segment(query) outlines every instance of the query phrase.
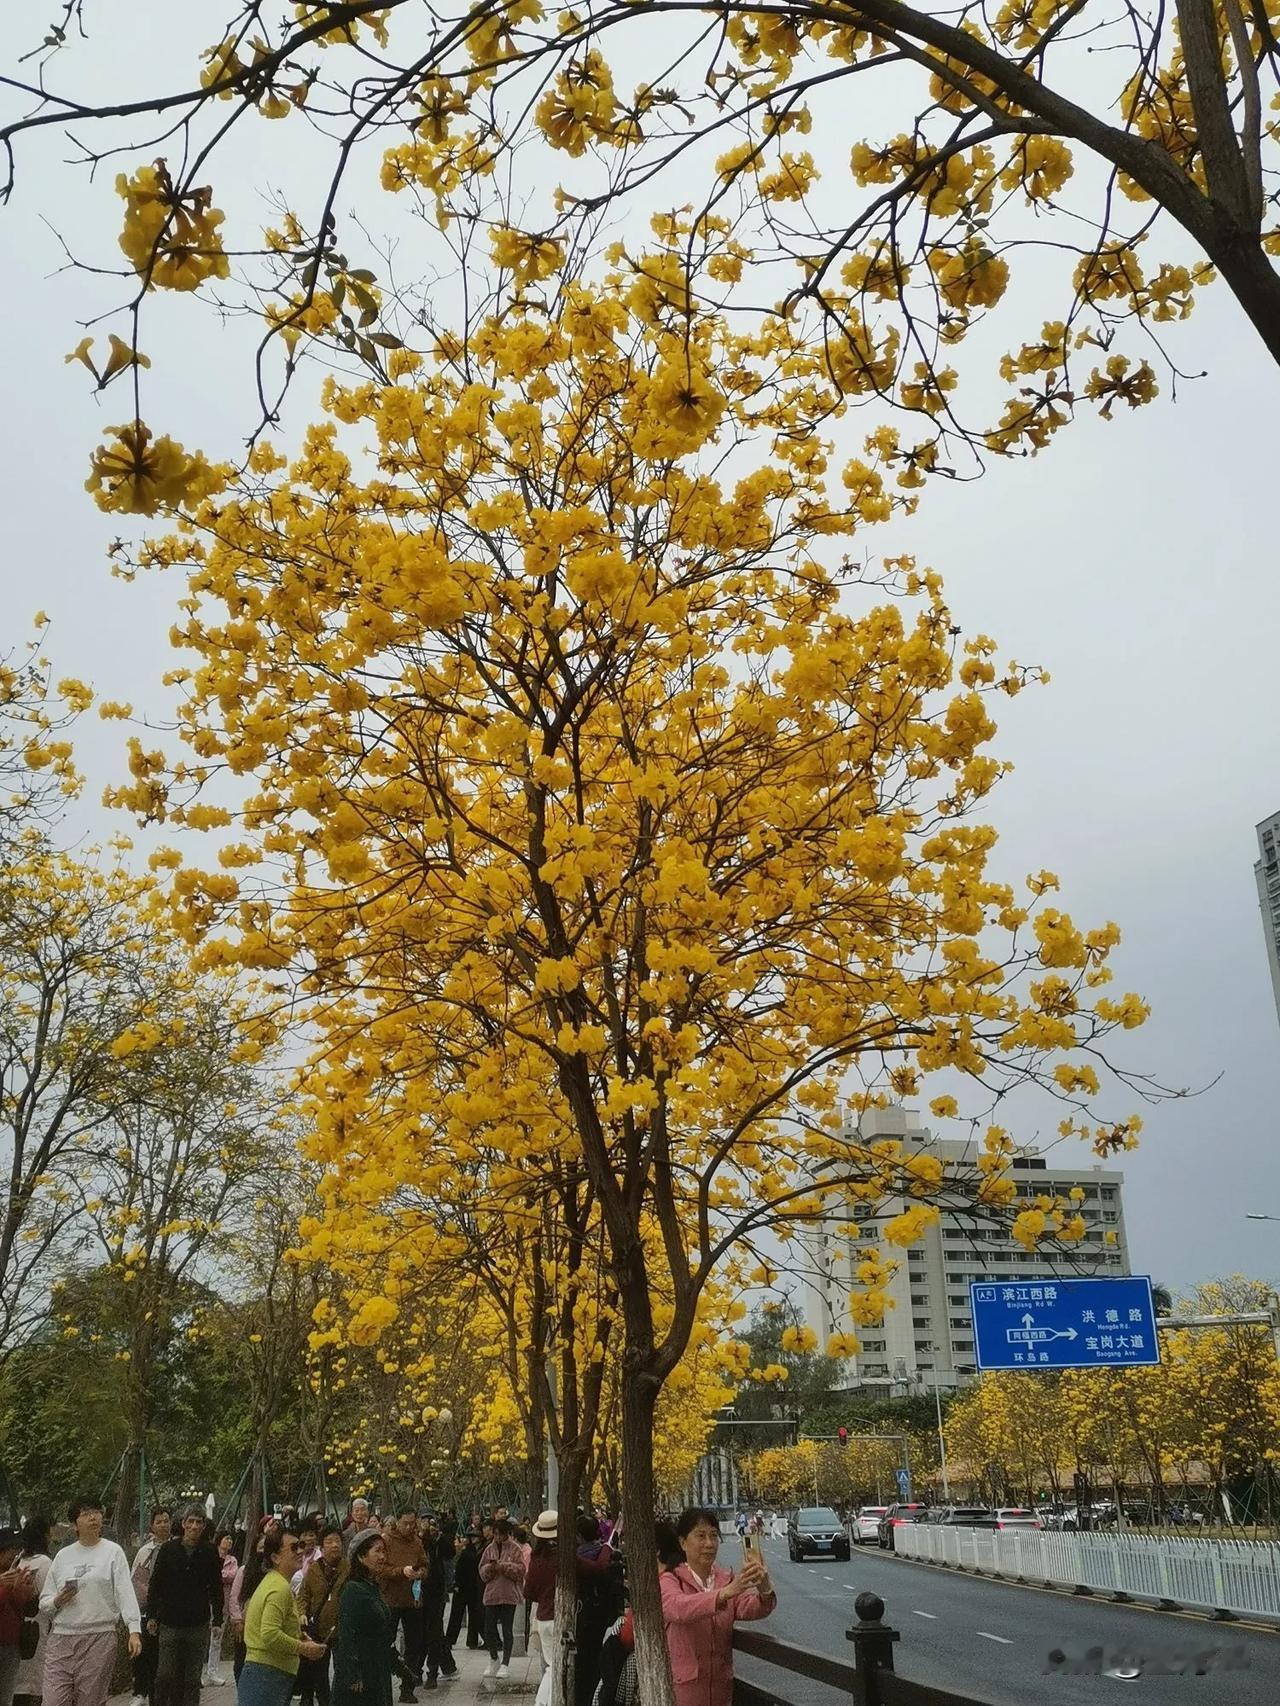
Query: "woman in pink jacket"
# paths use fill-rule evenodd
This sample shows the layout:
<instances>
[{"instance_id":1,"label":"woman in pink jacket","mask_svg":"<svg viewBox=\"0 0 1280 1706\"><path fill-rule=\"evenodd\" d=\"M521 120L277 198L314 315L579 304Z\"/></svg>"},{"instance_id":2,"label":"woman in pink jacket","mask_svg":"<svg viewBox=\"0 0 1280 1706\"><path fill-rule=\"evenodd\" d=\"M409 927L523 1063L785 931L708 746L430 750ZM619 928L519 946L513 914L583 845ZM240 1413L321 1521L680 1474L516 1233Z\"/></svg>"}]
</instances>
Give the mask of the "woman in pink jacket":
<instances>
[{"instance_id":1,"label":"woman in pink jacket","mask_svg":"<svg viewBox=\"0 0 1280 1706\"><path fill-rule=\"evenodd\" d=\"M684 1511L675 1530L685 1561L659 1577L672 1671L676 1706L731 1706L733 1688L732 1635L734 1621L766 1618L775 1608L777 1599L760 1556L749 1556L737 1574L715 1562L721 1539L717 1518L711 1511L693 1508Z\"/></svg>"},{"instance_id":2,"label":"woman in pink jacket","mask_svg":"<svg viewBox=\"0 0 1280 1706\"><path fill-rule=\"evenodd\" d=\"M513 1537L513 1526L508 1520L496 1520L494 1526L494 1539L480 1557L479 1575L484 1585L485 1631L490 1659L483 1676L503 1679L508 1676L513 1647L515 1610L523 1598L526 1564L523 1550Z\"/></svg>"}]
</instances>

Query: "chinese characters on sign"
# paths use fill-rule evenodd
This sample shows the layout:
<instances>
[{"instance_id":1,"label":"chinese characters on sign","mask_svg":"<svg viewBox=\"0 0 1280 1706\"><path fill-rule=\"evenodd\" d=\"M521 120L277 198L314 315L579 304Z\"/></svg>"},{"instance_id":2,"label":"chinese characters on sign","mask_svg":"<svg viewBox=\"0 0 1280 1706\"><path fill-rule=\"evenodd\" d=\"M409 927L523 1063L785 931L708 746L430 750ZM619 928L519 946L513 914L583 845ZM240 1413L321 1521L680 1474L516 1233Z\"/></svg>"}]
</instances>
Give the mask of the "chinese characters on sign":
<instances>
[{"instance_id":1,"label":"chinese characters on sign","mask_svg":"<svg viewBox=\"0 0 1280 1706\"><path fill-rule=\"evenodd\" d=\"M1151 1365L1160 1361L1149 1277L1141 1276L1096 1279L1010 1280L995 1284L974 1282L970 1289L977 1366L981 1369L1055 1368Z\"/></svg>"}]
</instances>

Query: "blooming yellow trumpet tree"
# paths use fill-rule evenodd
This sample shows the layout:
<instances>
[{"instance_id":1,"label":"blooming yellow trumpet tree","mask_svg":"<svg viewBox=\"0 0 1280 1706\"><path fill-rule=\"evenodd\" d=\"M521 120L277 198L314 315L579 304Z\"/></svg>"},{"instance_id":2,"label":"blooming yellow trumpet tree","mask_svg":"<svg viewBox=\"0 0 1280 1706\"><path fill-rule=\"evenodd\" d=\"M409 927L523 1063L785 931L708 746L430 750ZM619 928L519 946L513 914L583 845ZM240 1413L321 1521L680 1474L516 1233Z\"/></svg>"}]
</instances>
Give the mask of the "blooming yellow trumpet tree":
<instances>
[{"instance_id":1,"label":"blooming yellow trumpet tree","mask_svg":"<svg viewBox=\"0 0 1280 1706\"><path fill-rule=\"evenodd\" d=\"M603 1253L600 1223L581 1162L559 1146L538 1153L532 1104L509 1108L498 1132L470 1131L469 1166L454 1166L459 1133L452 1120L434 1122L424 1103L412 1144L406 1145L400 1076L390 1070L370 1087L357 1146L333 1145L327 1108L360 1069L349 1053L329 1052L310 1082L309 1104L321 1135L307 1145L326 1163L321 1213L302 1222L308 1253L338 1281L340 1307L326 1304L313 1344L377 1346L413 1386L419 1406L442 1403L452 1367L474 1361L489 1367L468 1420L455 1402L456 1441L482 1464L518 1466L521 1505L539 1501L548 1445L559 1462L567 1509L572 1514L598 1451L602 1399L616 1324L616 1303ZM526 1167L513 1169L511 1158L525 1150Z\"/></svg>"},{"instance_id":2,"label":"blooming yellow trumpet tree","mask_svg":"<svg viewBox=\"0 0 1280 1706\"><path fill-rule=\"evenodd\" d=\"M1087 1459L1072 1460L1072 1449L1077 1443L1067 1422L1061 1387L1073 1377L1014 1371L1007 1374L984 1376L952 1402L946 1415L945 1432L953 1482L967 1475L991 1503L1032 1498L1035 1487L1047 1485L1057 1497L1074 1469L1082 1467Z\"/></svg>"},{"instance_id":3,"label":"blooming yellow trumpet tree","mask_svg":"<svg viewBox=\"0 0 1280 1706\"><path fill-rule=\"evenodd\" d=\"M996 662L989 638L960 639L937 577L900 561L872 574L842 556L877 470L860 458L837 471L811 417L824 353L742 330L701 306L703 282L727 250L723 233L668 219L643 269L620 257L599 289L538 257L538 287L501 292L460 335L390 355L385 381L327 385L327 414L292 461L262 444L245 476L195 504L139 561L189 567L189 591L175 639L192 657L179 724L191 754L177 763L137 747L117 802L155 819L235 827L215 870L175 873L176 913L204 963L296 970L321 1044L311 1103L314 1157L346 1178L349 1239L409 1173L449 1223L456 1194L480 1175L488 1202L540 1189L555 1156L579 1172L592 1206L620 1361L623 1479L644 1674L658 1699L667 1685L651 1528L655 1405L688 1347L714 1335L709 1286L730 1254L770 1227L787 1237L834 1189L911 1200L882 1230L888 1242L909 1243L937 1214L943 1179L902 1146L862 1144L847 1114L942 1071L973 1087L980 1109L1016 1085L1039 1084L1063 1103L1063 1128L1105 1154L1135 1142L1138 1122L1092 1112L1108 1035L1143 1022L1143 1002L1106 994L1116 927L1083 932L1051 901L1056 879L1042 872L1019 894L991 871L992 697L1018 692L1036 672ZM1004 1131L981 1138L968 1202L990 1213L1021 1205L1021 1236L1072 1239L1084 1229L1068 1203L1015 1204ZM882 1310L885 1257L868 1254L853 1307L864 1321ZM746 1373L746 1346L728 1346L725 1372ZM389 1295L370 1304L374 1328L399 1307Z\"/></svg>"},{"instance_id":4,"label":"blooming yellow trumpet tree","mask_svg":"<svg viewBox=\"0 0 1280 1706\"><path fill-rule=\"evenodd\" d=\"M509 1378L505 1344L507 1324L474 1285L458 1274L443 1288L430 1268L415 1282L414 1295L401 1297L398 1318L369 1345L352 1338L340 1303L325 1295L317 1305L311 1352L330 1357L329 1389L345 1415L326 1442L325 1464L355 1492L379 1491L389 1504L420 1497L451 1509L465 1502L515 1502L522 1511L541 1500L543 1464L531 1456L524 1424L524 1393ZM482 1493L485 1488L502 1488L501 1500Z\"/></svg>"},{"instance_id":5,"label":"blooming yellow trumpet tree","mask_svg":"<svg viewBox=\"0 0 1280 1706\"><path fill-rule=\"evenodd\" d=\"M518 201L530 192L531 230L514 235L499 256L535 274L550 246L628 200L644 212L677 201L731 216L740 242L717 282L726 298L813 308L824 329L832 368L866 372L865 341L884 349L873 388L904 411L897 472L914 483L954 469L957 451L1034 454L1086 400L1105 416L1149 402L1159 389L1160 340L1213 276L1223 278L1273 358L1280 358L1277 191L1278 0L1182 0L1149 13L1125 0L1018 0L946 10L894 0L798 0L782 9L725 0L317 0L266 18L257 0L240 0L214 23L202 63L165 82L143 61L135 83L92 101L69 73L80 44L61 24L23 56L7 85L20 104L0 136L13 152L49 124L72 130L90 165L123 156L119 269L131 282L128 336L105 364L138 384L137 323L149 291L245 288L247 302L277 290L285 384L297 334L324 328L353 351L381 337L373 272L342 253L362 232L339 228L340 210L360 195L365 142L385 143L382 185L447 222L467 217L471 192L502 164ZM250 195L236 196L228 140L251 126L284 122L304 131L314 204L297 209L262 249ZM94 484L124 480L138 503L203 474L201 460L143 426L136 416L95 460ZM966 335L998 307L1010 330L996 359L1000 401L967 386ZM156 160L155 116L188 140ZM279 398L260 361L257 393L269 421ZM869 133L849 113L883 114ZM1028 309L1017 287L1023 277L1039 299Z\"/></svg>"},{"instance_id":6,"label":"blooming yellow trumpet tree","mask_svg":"<svg viewBox=\"0 0 1280 1706\"><path fill-rule=\"evenodd\" d=\"M747 1459L746 1466L756 1499L769 1503L794 1506L827 1505L847 1508L856 1503L878 1501L895 1488L895 1473L904 1463L903 1440L852 1436L845 1445L808 1439L760 1451ZM911 1435L908 1443L910 1463L919 1482L937 1460L936 1437Z\"/></svg>"}]
</instances>

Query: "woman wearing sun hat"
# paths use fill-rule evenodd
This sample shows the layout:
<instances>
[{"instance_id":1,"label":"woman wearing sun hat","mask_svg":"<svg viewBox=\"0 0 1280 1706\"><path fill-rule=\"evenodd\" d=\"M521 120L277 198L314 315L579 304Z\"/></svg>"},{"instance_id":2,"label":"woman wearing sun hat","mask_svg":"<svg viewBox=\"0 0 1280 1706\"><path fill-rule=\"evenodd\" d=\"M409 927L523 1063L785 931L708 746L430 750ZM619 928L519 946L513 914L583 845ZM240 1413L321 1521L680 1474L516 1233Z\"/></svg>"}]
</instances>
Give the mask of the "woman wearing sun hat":
<instances>
[{"instance_id":1,"label":"woman wearing sun hat","mask_svg":"<svg viewBox=\"0 0 1280 1706\"><path fill-rule=\"evenodd\" d=\"M525 1597L532 1605L532 1628L537 1637L544 1669L539 1687L537 1706L544 1706L544 1700L550 1696L550 1669L553 1651L555 1595L558 1566L558 1519L556 1509L542 1511L531 1527L532 1550L525 1582Z\"/></svg>"}]
</instances>

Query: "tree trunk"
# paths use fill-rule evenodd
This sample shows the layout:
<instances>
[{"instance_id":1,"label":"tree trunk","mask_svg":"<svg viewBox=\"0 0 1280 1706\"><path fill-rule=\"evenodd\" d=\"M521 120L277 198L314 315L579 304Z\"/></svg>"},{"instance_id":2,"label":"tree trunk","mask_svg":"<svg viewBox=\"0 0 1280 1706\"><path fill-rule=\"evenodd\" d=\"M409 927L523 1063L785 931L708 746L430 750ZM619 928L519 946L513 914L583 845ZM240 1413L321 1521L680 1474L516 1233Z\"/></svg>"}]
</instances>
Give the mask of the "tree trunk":
<instances>
[{"instance_id":1,"label":"tree trunk","mask_svg":"<svg viewBox=\"0 0 1280 1706\"><path fill-rule=\"evenodd\" d=\"M634 1619L638 1698L648 1706L673 1706L674 1698L659 1586L655 1531L657 1501L653 1465L654 1416L660 1385L653 1375L624 1365L622 1392L622 1510L629 1585Z\"/></svg>"},{"instance_id":2,"label":"tree trunk","mask_svg":"<svg viewBox=\"0 0 1280 1706\"><path fill-rule=\"evenodd\" d=\"M577 1601L576 1559L578 1506L586 1452L565 1451L558 1464L559 1477L557 1499L557 1579L556 1583L553 1652L542 1657L552 1665L552 1706L573 1706L575 1693Z\"/></svg>"},{"instance_id":3,"label":"tree trunk","mask_svg":"<svg viewBox=\"0 0 1280 1706\"><path fill-rule=\"evenodd\" d=\"M116 1492L112 1526L120 1544L127 1548L137 1522L141 1476L142 1440L131 1426L129 1443L122 1458Z\"/></svg>"},{"instance_id":4,"label":"tree trunk","mask_svg":"<svg viewBox=\"0 0 1280 1706\"><path fill-rule=\"evenodd\" d=\"M260 1517L265 1514L267 1494L265 1453L260 1445L255 1451L249 1476L245 1519L246 1531L251 1537L255 1535Z\"/></svg>"},{"instance_id":5,"label":"tree trunk","mask_svg":"<svg viewBox=\"0 0 1280 1706\"><path fill-rule=\"evenodd\" d=\"M522 1470L520 1490L520 1508L522 1512L537 1513L543 1508L546 1495L546 1463L540 1454L537 1458L531 1457L527 1458Z\"/></svg>"}]
</instances>

